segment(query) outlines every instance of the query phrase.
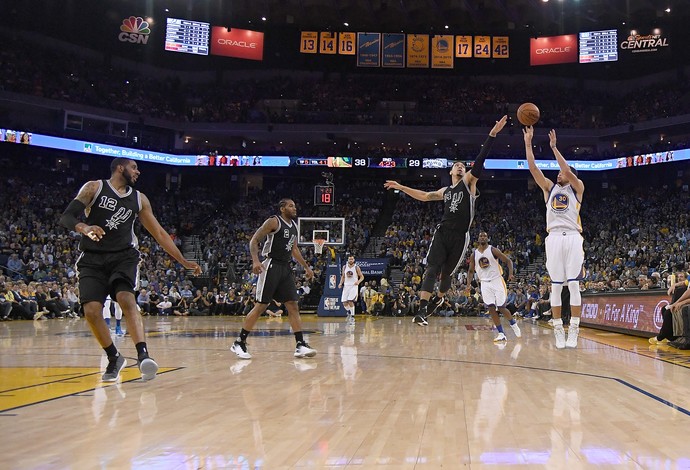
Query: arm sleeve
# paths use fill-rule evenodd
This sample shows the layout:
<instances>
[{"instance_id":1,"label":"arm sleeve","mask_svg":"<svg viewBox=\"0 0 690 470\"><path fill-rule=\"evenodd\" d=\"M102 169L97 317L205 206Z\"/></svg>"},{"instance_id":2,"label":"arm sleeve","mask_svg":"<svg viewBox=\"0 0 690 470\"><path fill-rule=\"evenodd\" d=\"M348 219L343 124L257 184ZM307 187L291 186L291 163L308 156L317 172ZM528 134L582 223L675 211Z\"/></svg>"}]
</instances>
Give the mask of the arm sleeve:
<instances>
[{"instance_id":1,"label":"arm sleeve","mask_svg":"<svg viewBox=\"0 0 690 470\"><path fill-rule=\"evenodd\" d=\"M78 200L74 198L70 203L65 210L60 218L60 224L64 227L70 230L74 231L76 226L79 222L78 217L86 208L85 204Z\"/></svg>"},{"instance_id":2,"label":"arm sleeve","mask_svg":"<svg viewBox=\"0 0 690 470\"><path fill-rule=\"evenodd\" d=\"M479 178L484 166L484 162L486 159L496 137L488 136L484 143L480 152L476 158L471 170L470 169L471 174L477 178Z\"/></svg>"}]
</instances>

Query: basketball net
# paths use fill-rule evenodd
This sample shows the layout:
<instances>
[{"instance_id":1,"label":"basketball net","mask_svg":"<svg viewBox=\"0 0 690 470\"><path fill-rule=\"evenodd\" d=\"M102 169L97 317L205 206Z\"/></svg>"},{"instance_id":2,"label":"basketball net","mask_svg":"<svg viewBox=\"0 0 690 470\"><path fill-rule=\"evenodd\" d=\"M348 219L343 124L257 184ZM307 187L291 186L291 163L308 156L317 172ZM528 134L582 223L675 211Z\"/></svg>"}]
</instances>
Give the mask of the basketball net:
<instances>
[{"instance_id":1,"label":"basketball net","mask_svg":"<svg viewBox=\"0 0 690 470\"><path fill-rule=\"evenodd\" d=\"M313 242L314 246L315 254L322 254L324 245L325 245L326 241L325 239L314 239Z\"/></svg>"}]
</instances>

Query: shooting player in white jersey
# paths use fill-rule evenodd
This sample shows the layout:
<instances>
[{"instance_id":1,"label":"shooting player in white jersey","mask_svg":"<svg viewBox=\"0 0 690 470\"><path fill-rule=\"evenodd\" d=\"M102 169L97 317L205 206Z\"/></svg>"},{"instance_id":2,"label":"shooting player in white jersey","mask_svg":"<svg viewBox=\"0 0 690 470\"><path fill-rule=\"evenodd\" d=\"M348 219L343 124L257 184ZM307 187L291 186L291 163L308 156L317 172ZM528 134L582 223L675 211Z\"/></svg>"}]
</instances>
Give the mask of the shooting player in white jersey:
<instances>
[{"instance_id":1,"label":"shooting player in white jersey","mask_svg":"<svg viewBox=\"0 0 690 470\"><path fill-rule=\"evenodd\" d=\"M552 284L551 307L557 349L577 347L581 310L581 296L579 288L579 280L584 276L584 255L580 208L584 191L584 185L577 175L577 170L570 167L556 146L557 141L555 129L549 132L550 146L560 166L556 184L546 178L536 164L532 148L533 128L529 126L523 129L526 154L531 174L543 192L546 205L546 218L548 235L545 240L546 250L546 265ZM570 302L572 315L567 340L561 316L561 294L564 283L567 283L570 295Z\"/></svg>"},{"instance_id":2,"label":"shooting player in white jersey","mask_svg":"<svg viewBox=\"0 0 690 470\"><path fill-rule=\"evenodd\" d=\"M507 290L505 281L502 276L503 272L499 260L508 266L508 280L513 280L513 261L497 248L488 244L488 234L482 230L478 237L478 246L471 255L467 279L467 289L469 293L475 270L480 284L483 302L489 309L489 313L499 333L493 342L504 342L506 339L497 309L508 319L516 337L521 338L521 331L510 311L505 307L507 296Z\"/></svg>"},{"instance_id":3,"label":"shooting player in white jersey","mask_svg":"<svg viewBox=\"0 0 690 470\"><path fill-rule=\"evenodd\" d=\"M364 279L364 277L359 266L355 262L355 257L349 254L347 263L343 266L341 278L338 287L343 289L341 296L341 301L347 312L347 320L354 323L355 315L355 303L358 298L358 293L359 285Z\"/></svg>"}]
</instances>

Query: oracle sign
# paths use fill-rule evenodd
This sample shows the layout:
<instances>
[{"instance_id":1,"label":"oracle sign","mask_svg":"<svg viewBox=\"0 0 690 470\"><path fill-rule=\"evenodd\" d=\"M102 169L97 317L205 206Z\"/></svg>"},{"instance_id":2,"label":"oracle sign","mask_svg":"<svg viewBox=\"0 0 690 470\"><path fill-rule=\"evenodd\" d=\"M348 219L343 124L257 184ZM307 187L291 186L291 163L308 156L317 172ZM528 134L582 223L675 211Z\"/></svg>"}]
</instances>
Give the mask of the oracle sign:
<instances>
[{"instance_id":1,"label":"oracle sign","mask_svg":"<svg viewBox=\"0 0 690 470\"><path fill-rule=\"evenodd\" d=\"M233 28L229 30L225 27L216 26L212 27L211 42L211 54L245 59L263 61L263 49L264 33L248 30Z\"/></svg>"},{"instance_id":2,"label":"oracle sign","mask_svg":"<svg viewBox=\"0 0 690 470\"><path fill-rule=\"evenodd\" d=\"M530 39L530 66L578 62L578 46L577 35L565 35L535 38Z\"/></svg>"}]
</instances>

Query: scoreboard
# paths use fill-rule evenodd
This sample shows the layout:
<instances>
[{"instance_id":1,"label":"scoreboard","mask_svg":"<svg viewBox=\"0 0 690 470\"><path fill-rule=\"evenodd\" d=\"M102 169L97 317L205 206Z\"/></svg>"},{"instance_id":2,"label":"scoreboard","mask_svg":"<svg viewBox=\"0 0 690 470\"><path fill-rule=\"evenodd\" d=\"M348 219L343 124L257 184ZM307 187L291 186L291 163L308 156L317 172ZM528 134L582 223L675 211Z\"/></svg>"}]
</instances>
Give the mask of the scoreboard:
<instances>
[{"instance_id":1,"label":"scoreboard","mask_svg":"<svg viewBox=\"0 0 690 470\"><path fill-rule=\"evenodd\" d=\"M610 30L583 32L579 32L579 63L605 62L618 61L617 29Z\"/></svg>"},{"instance_id":2,"label":"scoreboard","mask_svg":"<svg viewBox=\"0 0 690 470\"><path fill-rule=\"evenodd\" d=\"M165 43L165 50L169 51L201 55L209 55L210 24L206 23L183 19L167 18L166 36Z\"/></svg>"}]
</instances>

